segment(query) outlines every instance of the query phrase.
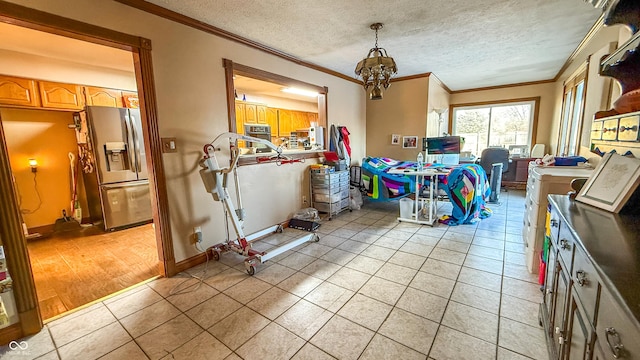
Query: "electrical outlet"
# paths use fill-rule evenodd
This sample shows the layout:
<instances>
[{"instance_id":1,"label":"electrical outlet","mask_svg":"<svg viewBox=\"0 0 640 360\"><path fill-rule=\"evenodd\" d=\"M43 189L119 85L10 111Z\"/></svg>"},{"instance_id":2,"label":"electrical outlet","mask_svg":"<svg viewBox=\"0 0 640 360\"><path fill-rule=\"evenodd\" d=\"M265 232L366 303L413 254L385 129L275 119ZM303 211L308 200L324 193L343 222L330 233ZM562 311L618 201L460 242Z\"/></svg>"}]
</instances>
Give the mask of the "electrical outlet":
<instances>
[{"instance_id":1,"label":"electrical outlet","mask_svg":"<svg viewBox=\"0 0 640 360\"><path fill-rule=\"evenodd\" d=\"M302 202L303 204L307 204L307 198L304 194L302 197Z\"/></svg>"},{"instance_id":2,"label":"electrical outlet","mask_svg":"<svg viewBox=\"0 0 640 360\"><path fill-rule=\"evenodd\" d=\"M200 226L196 226L198 227L194 227L193 232L194 241L198 243L200 243L203 241L202 230Z\"/></svg>"}]
</instances>

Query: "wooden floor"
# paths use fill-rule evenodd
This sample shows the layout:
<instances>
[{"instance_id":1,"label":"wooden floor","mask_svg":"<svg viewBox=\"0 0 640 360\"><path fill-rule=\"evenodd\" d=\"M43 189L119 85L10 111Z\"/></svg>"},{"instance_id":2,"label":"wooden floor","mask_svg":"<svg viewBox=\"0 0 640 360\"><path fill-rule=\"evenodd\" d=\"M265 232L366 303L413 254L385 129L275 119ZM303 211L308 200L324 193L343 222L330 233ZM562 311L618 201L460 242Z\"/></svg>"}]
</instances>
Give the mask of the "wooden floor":
<instances>
[{"instance_id":1,"label":"wooden floor","mask_svg":"<svg viewBox=\"0 0 640 360\"><path fill-rule=\"evenodd\" d=\"M154 229L151 223L137 227L113 232L105 232L96 226L55 234L47 238L28 241L28 247L42 318L47 319L136 284L159 274L158 259Z\"/></svg>"}]
</instances>

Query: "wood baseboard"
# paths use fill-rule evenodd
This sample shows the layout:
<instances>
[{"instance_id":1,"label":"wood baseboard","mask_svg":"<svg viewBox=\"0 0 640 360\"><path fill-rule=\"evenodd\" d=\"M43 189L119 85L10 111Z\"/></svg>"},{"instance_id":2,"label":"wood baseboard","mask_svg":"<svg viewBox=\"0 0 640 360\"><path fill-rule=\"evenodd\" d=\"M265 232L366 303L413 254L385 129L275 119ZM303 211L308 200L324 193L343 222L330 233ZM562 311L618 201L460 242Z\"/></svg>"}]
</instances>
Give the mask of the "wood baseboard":
<instances>
[{"instance_id":1,"label":"wood baseboard","mask_svg":"<svg viewBox=\"0 0 640 360\"><path fill-rule=\"evenodd\" d=\"M3 346L7 344L11 341L20 339L22 336L22 329L20 323L16 323L0 330L0 346Z\"/></svg>"},{"instance_id":2,"label":"wood baseboard","mask_svg":"<svg viewBox=\"0 0 640 360\"><path fill-rule=\"evenodd\" d=\"M176 264L175 269L176 273L182 272L200 264L204 263L206 261L206 257L205 253L201 253L186 259L177 263Z\"/></svg>"},{"instance_id":3,"label":"wood baseboard","mask_svg":"<svg viewBox=\"0 0 640 360\"><path fill-rule=\"evenodd\" d=\"M178 273L203 263L206 262L207 256L204 252L191 257L176 263L175 267L176 273ZM281 223L282 227L284 228L288 227L289 219ZM211 260L212 255L209 249L205 250L209 253L209 257Z\"/></svg>"}]
</instances>

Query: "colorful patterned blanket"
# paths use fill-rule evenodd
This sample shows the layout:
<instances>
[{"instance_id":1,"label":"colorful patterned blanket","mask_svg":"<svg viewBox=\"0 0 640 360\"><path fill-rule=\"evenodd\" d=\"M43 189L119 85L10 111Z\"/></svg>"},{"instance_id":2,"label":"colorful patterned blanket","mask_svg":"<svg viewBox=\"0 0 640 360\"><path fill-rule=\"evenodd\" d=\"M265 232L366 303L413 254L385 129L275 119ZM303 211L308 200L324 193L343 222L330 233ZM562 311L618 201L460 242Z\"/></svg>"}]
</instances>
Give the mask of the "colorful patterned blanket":
<instances>
[{"instance_id":1,"label":"colorful patterned blanket","mask_svg":"<svg viewBox=\"0 0 640 360\"><path fill-rule=\"evenodd\" d=\"M398 199L409 195L415 192L415 185L416 181L415 176L400 174L389 174L390 169L408 169L416 167L416 162L410 161L400 161L388 158L378 157L368 157L363 160L362 167L362 179L368 196L374 201L387 201L391 199ZM446 184L447 180L447 173L444 172L439 176L438 181ZM441 164L425 164L425 168L446 167Z\"/></svg>"},{"instance_id":2,"label":"colorful patterned blanket","mask_svg":"<svg viewBox=\"0 0 640 360\"><path fill-rule=\"evenodd\" d=\"M443 216L439 222L449 225L469 224L481 219L488 218L491 214L491 210L486 207L485 199L489 198L491 192L488 179L485 172L480 165L468 164L453 169L450 173L448 185L444 189L453 205L452 214Z\"/></svg>"},{"instance_id":3,"label":"colorful patterned blanket","mask_svg":"<svg viewBox=\"0 0 640 360\"><path fill-rule=\"evenodd\" d=\"M449 225L467 224L490 216L491 210L484 205L490 194L489 183L485 172L479 165L469 164L450 166L439 164L426 164L425 168L445 167L450 169L449 173L445 172L438 176L439 188L444 190L453 205L452 215L446 215L439 221ZM415 192L416 181L415 176L387 173L392 169L407 169L416 167L416 162L410 161L400 161L388 158L376 157L368 157L363 160L362 167L362 178L367 194L371 201L388 201L405 197ZM424 185L429 185L427 180Z\"/></svg>"}]
</instances>

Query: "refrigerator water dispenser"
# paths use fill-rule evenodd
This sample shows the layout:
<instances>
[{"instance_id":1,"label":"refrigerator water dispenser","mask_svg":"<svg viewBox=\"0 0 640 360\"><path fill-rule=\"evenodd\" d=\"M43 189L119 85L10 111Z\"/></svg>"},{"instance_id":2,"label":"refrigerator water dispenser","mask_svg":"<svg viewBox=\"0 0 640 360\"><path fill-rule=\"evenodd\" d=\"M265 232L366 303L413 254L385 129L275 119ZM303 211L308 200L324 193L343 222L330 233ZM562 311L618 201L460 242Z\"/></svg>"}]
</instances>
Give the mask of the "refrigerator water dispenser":
<instances>
[{"instance_id":1,"label":"refrigerator water dispenser","mask_svg":"<svg viewBox=\"0 0 640 360\"><path fill-rule=\"evenodd\" d=\"M128 161L127 144L124 142L107 142L104 144L104 148L106 160L107 171L118 171L129 170L130 166Z\"/></svg>"}]
</instances>

